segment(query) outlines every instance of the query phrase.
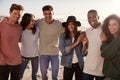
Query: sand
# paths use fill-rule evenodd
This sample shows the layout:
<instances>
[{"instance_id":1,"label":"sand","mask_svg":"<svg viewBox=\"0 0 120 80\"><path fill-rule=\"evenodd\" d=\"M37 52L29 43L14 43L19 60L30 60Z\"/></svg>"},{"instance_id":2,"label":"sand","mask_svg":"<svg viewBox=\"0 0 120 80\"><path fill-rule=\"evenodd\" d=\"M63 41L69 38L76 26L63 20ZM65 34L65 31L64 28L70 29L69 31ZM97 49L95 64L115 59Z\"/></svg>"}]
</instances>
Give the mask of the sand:
<instances>
[{"instance_id":1,"label":"sand","mask_svg":"<svg viewBox=\"0 0 120 80\"><path fill-rule=\"evenodd\" d=\"M24 73L23 79L21 80L32 80L31 77L31 64L29 64ZM64 80L62 79L63 71L63 67L61 65L59 69L58 80ZM49 66L48 73L48 79L51 80L52 80L51 75L51 68ZM38 72L37 76L38 80L43 80L41 78L41 74L39 69Z\"/></svg>"}]
</instances>

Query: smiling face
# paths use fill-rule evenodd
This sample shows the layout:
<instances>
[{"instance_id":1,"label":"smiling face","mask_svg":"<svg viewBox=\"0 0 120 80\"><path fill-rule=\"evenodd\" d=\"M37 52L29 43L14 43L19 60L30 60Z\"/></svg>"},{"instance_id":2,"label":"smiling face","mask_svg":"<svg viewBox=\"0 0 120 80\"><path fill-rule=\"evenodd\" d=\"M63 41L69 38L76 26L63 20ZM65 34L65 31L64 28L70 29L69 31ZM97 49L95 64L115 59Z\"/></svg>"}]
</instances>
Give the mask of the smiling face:
<instances>
[{"instance_id":1,"label":"smiling face","mask_svg":"<svg viewBox=\"0 0 120 80\"><path fill-rule=\"evenodd\" d=\"M68 25L68 30L71 32L73 32L75 27L73 22L69 22Z\"/></svg>"},{"instance_id":2,"label":"smiling face","mask_svg":"<svg viewBox=\"0 0 120 80\"><path fill-rule=\"evenodd\" d=\"M35 21L33 16L32 15L30 22L27 27L28 28L30 29L34 27Z\"/></svg>"},{"instance_id":3,"label":"smiling face","mask_svg":"<svg viewBox=\"0 0 120 80\"><path fill-rule=\"evenodd\" d=\"M21 15L21 12L23 11L19 10L14 10L10 12L10 21L13 23L19 22L18 21Z\"/></svg>"},{"instance_id":4,"label":"smiling face","mask_svg":"<svg viewBox=\"0 0 120 80\"><path fill-rule=\"evenodd\" d=\"M98 27L99 22L98 21L99 17L98 17L97 13L93 12L89 12L91 13L88 13L88 21L90 25L94 28Z\"/></svg>"},{"instance_id":5,"label":"smiling face","mask_svg":"<svg viewBox=\"0 0 120 80\"><path fill-rule=\"evenodd\" d=\"M108 24L108 28L110 32L114 37L118 35L119 35L120 27L120 25L118 21L114 19L111 19Z\"/></svg>"},{"instance_id":6,"label":"smiling face","mask_svg":"<svg viewBox=\"0 0 120 80\"><path fill-rule=\"evenodd\" d=\"M51 24L53 20L52 17L53 15L53 11L51 10L44 10L43 13L46 23Z\"/></svg>"}]
</instances>

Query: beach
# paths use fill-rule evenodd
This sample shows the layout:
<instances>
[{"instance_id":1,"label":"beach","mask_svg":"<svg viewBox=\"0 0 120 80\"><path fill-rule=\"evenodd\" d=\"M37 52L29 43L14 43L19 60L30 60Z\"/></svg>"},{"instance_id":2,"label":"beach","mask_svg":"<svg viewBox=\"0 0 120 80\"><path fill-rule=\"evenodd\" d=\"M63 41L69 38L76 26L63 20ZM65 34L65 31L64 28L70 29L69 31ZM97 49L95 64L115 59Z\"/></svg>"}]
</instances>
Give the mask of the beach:
<instances>
[{"instance_id":1,"label":"beach","mask_svg":"<svg viewBox=\"0 0 120 80\"><path fill-rule=\"evenodd\" d=\"M29 62L29 64L26 68L24 75L22 80L32 80L31 75L31 71L32 73L31 68L31 64ZM63 66L60 66L58 76L58 80L63 80ZM52 80L51 75L52 75L51 72L51 67L49 67L48 72L48 80ZM42 80L42 76L41 75L40 69L39 68L37 76L38 80ZM106 78L103 80L110 80L110 78ZM73 80L75 80L74 76L73 75Z\"/></svg>"},{"instance_id":2,"label":"beach","mask_svg":"<svg viewBox=\"0 0 120 80\"><path fill-rule=\"evenodd\" d=\"M31 68L31 64L29 63L25 70L24 75L22 80L32 80L31 77L31 71L32 73ZM64 80L62 79L63 71L63 67L61 65L59 69L58 80ZM51 75L52 75L51 72L51 67L49 67L48 70L48 79L51 80L52 80ZM42 78L41 73L39 68L37 76L38 80L42 80Z\"/></svg>"}]
</instances>

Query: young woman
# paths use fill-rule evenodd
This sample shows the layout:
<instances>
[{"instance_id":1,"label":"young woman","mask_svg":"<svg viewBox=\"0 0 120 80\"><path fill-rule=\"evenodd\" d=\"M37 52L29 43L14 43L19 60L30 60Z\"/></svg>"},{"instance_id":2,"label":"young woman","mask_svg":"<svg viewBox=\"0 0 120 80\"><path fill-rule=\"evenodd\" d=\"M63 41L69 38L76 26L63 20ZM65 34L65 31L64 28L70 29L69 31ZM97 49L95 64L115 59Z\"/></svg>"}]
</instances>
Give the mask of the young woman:
<instances>
[{"instance_id":1,"label":"young woman","mask_svg":"<svg viewBox=\"0 0 120 80\"><path fill-rule=\"evenodd\" d=\"M81 25L79 21L76 21L76 17L74 16L69 16L67 20L67 22L63 22L62 24L65 29L65 32L60 35L59 46L61 53L62 53L61 64L62 65L64 66L63 80L72 80L74 72L75 74L75 80L82 80L82 73L83 73L82 71L84 63L82 55L82 50L84 51L86 50L85 47L86 42L87 44L87 39L84 38L84 35L80 35L80 34L77 29L77 27ZM83 46L84 48L82 49L82 43L81 45L82 40L84 40L83 43L84 43Z\"/></svg>"},{"instance_id":2,"label":"young woman","mask_svg":"<svg viewBox=\"0 0 120 80\"><path fill-rule=\"evenodd\" d=\"M111 80L120 80L120 18L116 15L113 14L113 15L108 16L104 21L103 25L102 26L103 33L101 35L102 44L101 48L102 54L101 52L102 58L103 56L105 60L104 61L103 70L103 74L106 76L111 78Z\"/></svg>"},{"instance_id":3,"label":"young woman","mask_svg":"<svg viewBox=\"0 0 120 80\"><path fill-rule=\"evenodd\" d=\"M34 17L33 15L29 13L25 13L22 18L21 25L22 25L23 31L21 38L21 47L22 61L21 74L20 72L21 79L23 76L23 74L27 65L29 61L31 61L32 69L32 80L37 80L36 73L37 75L38 67L38 42L39 32L39 28L34 26L35 22Z\"/></svg>"}]
</instances>

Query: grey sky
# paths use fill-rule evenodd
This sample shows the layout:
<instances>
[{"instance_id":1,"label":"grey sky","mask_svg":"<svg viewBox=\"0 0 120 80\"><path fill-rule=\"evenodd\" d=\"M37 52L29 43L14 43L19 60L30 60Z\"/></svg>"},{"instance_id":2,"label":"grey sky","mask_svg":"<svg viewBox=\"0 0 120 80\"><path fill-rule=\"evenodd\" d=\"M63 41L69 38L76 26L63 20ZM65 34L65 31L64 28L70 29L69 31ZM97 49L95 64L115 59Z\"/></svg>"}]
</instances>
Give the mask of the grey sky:
<instances>
[{"instance_id":1,"label":"grey sky","mask_svg":"<svg viewBox=\"0 0 120 80\"><path fill-rule=\"evenodd\" d=\"M24 6L24 13L31 13L35 15L35 16L40 18L43 17L42 12L42 10L41 10L43 6L49 4L53 6L54 10L54 15L55 13L54 17L57 18L63 19L66 20L66 18L70 15L74 15L78 18L82 20L86 20L86 15L88 11L88 10L92 9L96 9L98 12L100 16L100 19L103 19L109 15L113 13L120 15L120 7L119 5L120 1L118 0L0 0L0 15L9 15L9 8L13 2L14 3L20 4Z\"/></svg>"}]
</instances>

